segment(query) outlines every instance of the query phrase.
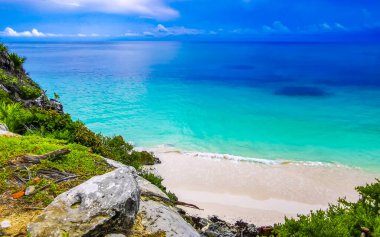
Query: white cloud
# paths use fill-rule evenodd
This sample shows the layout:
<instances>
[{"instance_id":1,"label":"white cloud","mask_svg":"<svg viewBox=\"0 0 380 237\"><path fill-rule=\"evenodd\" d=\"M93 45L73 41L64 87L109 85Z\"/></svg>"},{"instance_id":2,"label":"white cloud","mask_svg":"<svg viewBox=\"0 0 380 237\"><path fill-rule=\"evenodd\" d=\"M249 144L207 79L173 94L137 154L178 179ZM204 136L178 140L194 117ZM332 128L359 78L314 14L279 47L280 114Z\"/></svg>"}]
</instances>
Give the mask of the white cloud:
<instances>
[{"instance_id":1,"label":"white cloud","mask_svg":"<svg viewBox=\"0 0 380 237\"><path fill-rule=\"evenodd\" d=\"M158 32L162 32L166 33L170 31L163 25L162 24L158 24L156 28L157 33Z\"/></svg>"},{"instance_id":2,"label":"white cloud","mask_svg":"<svg viewBox=\"0 0 380 237\"><path fill-rule=\"evenodd\" d=\"M166 4L164 0L11 0L16 1L23 3L27 3L31 5L47 11L67 10L68 11L91 12L137 15L141 17L153 18L160 19L172 19L178 17L179 15L178 11L177 11Z\"/></svg>"},{"instance_id":3,"label":"white cloud","mask_svg":"<svg viewBox=\"0 0 380 237\"><path fill-rule=\"evenodd\" d=\"M136 32L132 32L131 31L124 33L123 37L124 36L127 37L138 37L142 35L142 34Z\"/></svg>"},{"instance_id":4,"label":"white cloud","mask_svg":"<svg viewBox=\"0 0 380 237\"><path fill-rule=\"evenodd\" d=\"M190 28L182 27L184 26L179 27L175 26L176 27L167 27L161 24L158 24L155 29L155 31L157 34L158 35L195 35L204 34L208 33L203 30Z\"/></svg>"},{"instance_id":5,"label":"white cloud","mask_svg":"<svg viewBox=\"0 0 380 237\"><path fill-rule=\"evenodd\" d=\"M274 21L271 26L265 25L262 27L262 31L265 33L278 33L282 34L285 33L289 33L291 32L290 29L281 22L279 21Z\"/></svg>"},{"instance_id":6,"label":"white cloud","mask_svg":"<svg viewBox=\"0 0 380 237\"><path fill-rule=\"evenodd\" d=\"M346 27L341 24L336 22L337 23L330 24L325 22L320 24L314 25L310 25L312 26L307 27L306 31L301 31L303 32L310 33L329 32L336 32L345 31L349 31L350 29Z\"/></svg>"},{"instance_id":7,"label":"white cloud","mask_svg":"<svg viewBox=\"0 0 380 237\"><path fill-rule=\"evenodd\" d=\"M95 33L89 34L77 33L79 34L73 35L64 35L70 37L74 36L81 37L100 37L100 35Z\"/></svg>"},{"instance_id":8,"label":"white cloud","mask_svg":"<svg viewBox=\"0 0 380 237\"><path fill-rule=\"evenodd\" d=\"M188 28L182 26L178 27L179 26L168 27L162 24L158 24L158 25L152 27L152 26L146 28L142 31L128 31L122 35L120 36L129 37L157 37L174 36L187 35L216 34L216 32L214 31L207 31L198 29Z\"/></svg>"},{"instance_id":9,"label":"white cloud","mask_svg":"<svg viewBox=\"0 0 380 237\"><path fill-rule=\"evenodd\" d=\"M18 32L13 29L9 27L7 27L1 32L0 30L0 35L4 36L13 37L43 37L58 36L60 36L56 34L44 33L43 33L34 28L30 31L28 31Z\"/></svg>"},{"instance_id":10,"label":"white cloud","mask_svg":"<svg viewBox=\"0 0 380 237\"><path fill-rule=\"evenodd\" d=\"M61 34L45 33L41 32L38 30L34 28L30 31L25 31L19 32L15 30L10 27L7 27L3 30L5 31L0 31L0 36L9 37L101 37L101 35L95 33L87 34L80 33L76 34Z\"/></svg>"}]
</instances>

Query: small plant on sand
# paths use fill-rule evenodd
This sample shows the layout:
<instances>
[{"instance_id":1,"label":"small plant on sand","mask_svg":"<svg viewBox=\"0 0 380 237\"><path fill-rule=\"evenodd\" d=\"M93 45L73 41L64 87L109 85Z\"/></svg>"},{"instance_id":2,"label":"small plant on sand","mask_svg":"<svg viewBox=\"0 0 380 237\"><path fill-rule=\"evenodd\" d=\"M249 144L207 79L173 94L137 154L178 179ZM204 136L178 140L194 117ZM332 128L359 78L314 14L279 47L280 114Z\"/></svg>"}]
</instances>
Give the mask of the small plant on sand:
<instances>
[{"instance_id":1,"label":"small plant on sand","mask_svg":"<svg viewBox=\"0 0 380 237\"><path fill-rule=\"evenodd\" d=\"M286 218L284 224L276 226L275 230L281 237L286 236L332 236L361 236L362 233L367 233L369 234L364 236L372 236L376 237L380 236L380 180L377 180L377 182L356 188L360 197L357 202L350 202L343 198L339 199L337 205L330 205L326 211L320 210L313 212L313 211L308 215L299 215L297 219L291 218Z\"/></svg>"}]
</instances>

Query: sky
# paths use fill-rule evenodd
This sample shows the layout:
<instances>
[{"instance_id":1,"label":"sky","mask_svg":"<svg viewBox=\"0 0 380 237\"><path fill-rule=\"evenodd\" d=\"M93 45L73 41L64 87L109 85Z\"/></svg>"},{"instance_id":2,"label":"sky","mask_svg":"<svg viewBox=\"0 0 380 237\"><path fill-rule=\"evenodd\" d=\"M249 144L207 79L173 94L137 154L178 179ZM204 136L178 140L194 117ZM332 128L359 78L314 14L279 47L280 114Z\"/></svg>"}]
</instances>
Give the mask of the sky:
<instances>
[{"instance_id":1,"label":"sky","mask_svg":"<svg viewBox=\"0 0 380 237\"><path fill-rule=\"evenodd\" d=\"M240 0L0 0L0 38L7 40L15 39L20 40L88 39L133 40L165 40L169 39L190 40L325 40L343 39L348 40L380 40L380 1L375 0Z\"/></svg>"}]
</instances>

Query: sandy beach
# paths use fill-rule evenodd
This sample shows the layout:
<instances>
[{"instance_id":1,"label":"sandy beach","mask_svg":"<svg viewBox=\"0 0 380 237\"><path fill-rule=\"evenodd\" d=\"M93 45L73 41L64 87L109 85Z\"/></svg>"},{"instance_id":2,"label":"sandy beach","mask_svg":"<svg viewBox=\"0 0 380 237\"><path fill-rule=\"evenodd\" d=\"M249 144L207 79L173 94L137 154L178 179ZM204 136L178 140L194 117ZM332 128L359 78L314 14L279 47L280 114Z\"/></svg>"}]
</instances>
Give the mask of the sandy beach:
<instances>
[{"instance_id":1,"label":"sandy beach","mask_svg":"<svg viewBox=\"0 0 380 237\"><path fill-rule=\"evenodd\" d=\"M324 165L320 164L284 162L276 163L267 163L239 161L223 158L212 158L206 155L180 152L175 150L159 149L153 149L154 154L163 162L154 167L157 173L164 178L164 184L168 189L176 194L181 201L191 203L200 207L203 211L187 208L183 209L193 214L205 217L214 214L231 222L241 219L251 222L257 225L272 225L283 221L285 215L289 217L295 217L299 214L307 214L310 210L325 209L329 203L335 203L337 198L345 196L350 200L354 200L358 197L353 187L374 181L376 174L368 173L358 169L334 165Z\"/></svg>"}]
</instances>

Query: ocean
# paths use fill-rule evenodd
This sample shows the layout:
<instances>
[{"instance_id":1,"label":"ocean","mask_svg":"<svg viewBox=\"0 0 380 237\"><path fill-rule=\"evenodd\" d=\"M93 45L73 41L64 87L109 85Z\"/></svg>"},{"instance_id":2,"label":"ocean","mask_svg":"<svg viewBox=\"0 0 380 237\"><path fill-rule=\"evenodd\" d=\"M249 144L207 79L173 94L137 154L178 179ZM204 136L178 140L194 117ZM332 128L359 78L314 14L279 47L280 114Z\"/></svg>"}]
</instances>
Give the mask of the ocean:
<instances>
[{"instance_id":1,"label":"ocean","mask_svg":"<svg viewBox=\"0 0 380 237\"><path fill-rule=\"evenodd\" d=\"M306 161L310 164L334 164L380 171L380 43L260 43L226 42L143 42L35 43L11 43L7 44L12 51L27 57L25 66L31 77L45 89L50 96L55 92L59 94L65 111L83 122L94 131L109 135L119 134L138 147L165 147L217 156L224 154L246 159L261 159L270 161Z\"/></svg>"}]
</instances>

